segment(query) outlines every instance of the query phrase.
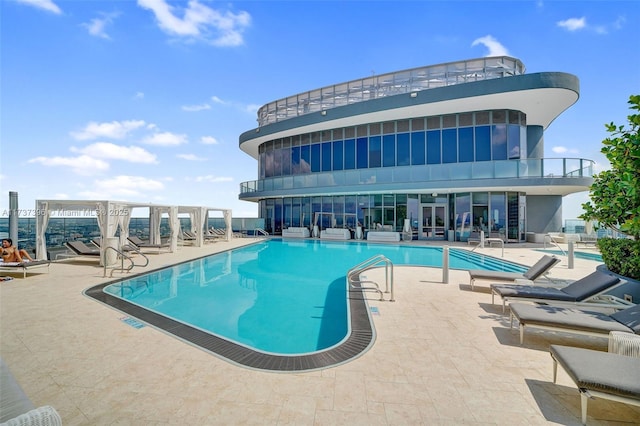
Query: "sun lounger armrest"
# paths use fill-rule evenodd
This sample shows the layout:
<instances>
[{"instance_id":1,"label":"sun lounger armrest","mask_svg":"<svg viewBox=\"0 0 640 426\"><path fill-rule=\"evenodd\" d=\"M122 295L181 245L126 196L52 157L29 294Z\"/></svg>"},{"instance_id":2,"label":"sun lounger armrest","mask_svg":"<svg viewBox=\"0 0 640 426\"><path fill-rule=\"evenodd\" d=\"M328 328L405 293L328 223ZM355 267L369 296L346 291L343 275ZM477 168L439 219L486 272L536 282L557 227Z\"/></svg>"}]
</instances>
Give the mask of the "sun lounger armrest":
<instances>
[{"instance_id":1,"label":"sun lounger armrest","mask_svg":"<svg viewBox=\"0 0 640 426\"><path fill-rule=\"evenodd\" d=\"M640 358L640 335L624 332L611 331L609 337L608 352L633 357Z\"/></svg>"}]
</instances>

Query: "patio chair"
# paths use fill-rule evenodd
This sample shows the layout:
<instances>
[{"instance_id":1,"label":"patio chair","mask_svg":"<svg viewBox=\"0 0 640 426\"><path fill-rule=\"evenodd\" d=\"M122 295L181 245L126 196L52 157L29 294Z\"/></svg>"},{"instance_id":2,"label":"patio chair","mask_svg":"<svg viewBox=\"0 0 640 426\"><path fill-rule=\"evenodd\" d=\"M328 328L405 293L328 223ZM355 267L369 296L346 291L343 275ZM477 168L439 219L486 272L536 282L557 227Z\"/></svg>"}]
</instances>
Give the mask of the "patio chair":
<instances>
[{"instance_id":1,"label":"patio chair","mask_svg":"<svg viewBox=\"0 0 640 426\"><path fill-rule=\"evenodd\" d=\"M170 248L170 243L165 243L153 244L147 241L145 241L136 236L128 236L128 241L133 244L133 246L139 250L143 248L155 248L159 250L163 248Z\"/></svg>"},{"instance_id":2,"label":"patio chair","mask_svg":"<svg viewBox=\"0 0 640 426\"><path fill-rule=\"evenodd\" d=\"M499 271L475 270L469 270L471 290L474 290L474 284L476 280L507 281L515 282L515 280L520 279L534 281L541 276L547 276L551 268L560 262L560 259L554 256L545 255L526 271L523 273L519 273Z\"/></svg>"},{"instance_id":3,"label":"patio chair","mask_svg":"<svg viewBox=\"0 0 640 426\"><path fill-rule=\"evenodd\" d=\"M525 328L530 327L553 331L557 331L601 337L605 337L612 331L640 334L640 305L635 305L611 314L598 311L555 306L512 303L510 307L511 313L511 328L513 328L513 319L518 319L520 332L520 343L523 344Z\"/></svg>"},{"instance_id":4,"label":"patio chair","mask_svg":"<svg viewBox=\"0 0 640 426\"><path fill-rule=\"evenodd\" d=\"M470 244L480 244L481 240L480 232L475 231L471 231L467 239L467 243Z\"/></svg>"},{"instance_id":5,"label":"patio chair","mask_svg":"<svg viewBox=\"0 0 640 426\"><path fill-rule=\"evenodd\" d=\"M556 383L557 377L557 366L560 365L574 382L578 388L581 398L581 423L586 426L587 416L588 400L596 398L607 399L640 407L640 336L623 332L611 332L609 338L609 345L608 352L567 346L555 345L550 345L550 353L553 360L553 382Z\"/></svg>"},{"instance_id":6,"label":"patio chair","mask_svg":"<svg viewBox=\"0 0 640 426\"><path fill-rule=\"evenodd\" d=\"M100 257L100 250L99 248L87 246L84 242L80 241L68 241L64 244L68 249L72 251L75 255L80 256L87 256Z\"/></svg>"},{"instance_id":7,"label":"patio chair","mask_svg":"<svg viewBox=\"0 0 640 426\"><path fill-rule=\"evenodd\" d=\"M47 266L47 272L50 265L50 260L33 260L35 261L11 262L0 262L0 272L14 273L18 272L22 272L24 279L27 275L30 269L40 268Z\"/></svg>"},{"instance_id":8,"label":"patio chair","mask_svg":"<svg viewBox=\"0 0 640 426\"><path fill-rule=\"evenodd\" d=\"M491 284L492 305L496 295L501 296L503 303L503 313L507 301L513 300L534 302L555 305L585 305L595 307L611 307L619 310L634 304L605 293L624 283L618 278L600 271L596 271L562 288L526 285L515 285Z\"/></svg>"}]
</instances>

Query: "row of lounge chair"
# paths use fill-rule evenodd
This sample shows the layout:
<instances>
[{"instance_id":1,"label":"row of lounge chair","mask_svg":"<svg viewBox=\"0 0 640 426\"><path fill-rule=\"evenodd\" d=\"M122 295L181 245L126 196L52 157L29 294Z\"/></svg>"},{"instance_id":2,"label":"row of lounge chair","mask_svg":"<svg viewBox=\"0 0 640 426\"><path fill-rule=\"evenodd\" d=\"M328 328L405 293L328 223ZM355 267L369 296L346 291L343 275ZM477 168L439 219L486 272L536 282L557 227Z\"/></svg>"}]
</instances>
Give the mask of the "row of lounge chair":
<instances>
[{"instance_id":1,"label":"row of lounge chair","mask_svg":"<svg viewBox=\"0 0 640 426\"><path fill-rule=\"evenodd\" d=\"M520 344L524 343L525 329L533 328L609 338L609 352L558 345L550 345L550 354L553 360L553 378L556 383L557 365L561 366L578 387L581 397L581 421L586 425L588 399L595 397L613 400L640 407L640 306L606 293L625 283L618 278L602 272L596 271L566 286L558 288L533 284L536 279L547 274L559 261L552 256L545 256L523 274L485 271L469 271L472 289L475 280L512 281L511 285L495 283L490 284L493 304L497 295L503 300L503 313L509 301L511 329L517 319L520 330ZM512 282L522 280L525 285Z\"/></svg>"}]
</instances>

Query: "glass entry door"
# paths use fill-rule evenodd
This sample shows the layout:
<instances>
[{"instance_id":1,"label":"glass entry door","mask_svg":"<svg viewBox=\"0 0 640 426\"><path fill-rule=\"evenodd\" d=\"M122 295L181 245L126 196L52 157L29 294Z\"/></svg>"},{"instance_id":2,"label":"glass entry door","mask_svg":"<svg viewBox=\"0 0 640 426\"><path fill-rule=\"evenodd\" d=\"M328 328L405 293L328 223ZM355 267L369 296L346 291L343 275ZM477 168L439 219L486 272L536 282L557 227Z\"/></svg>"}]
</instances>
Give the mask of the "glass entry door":
<instances>
[{"instance_id":1,"label":"glass entry door","mask_svg":"<svg viewBox=\"0 0 640 426\"><path fill-rule=\"evenodd\" d=\"M420 211L421 216L420 219L420 224L421 222L419 237L421 239L446 239L446 222L447 218L446 213L446 204L422 204Z\"/></svg>"}]
</instances>

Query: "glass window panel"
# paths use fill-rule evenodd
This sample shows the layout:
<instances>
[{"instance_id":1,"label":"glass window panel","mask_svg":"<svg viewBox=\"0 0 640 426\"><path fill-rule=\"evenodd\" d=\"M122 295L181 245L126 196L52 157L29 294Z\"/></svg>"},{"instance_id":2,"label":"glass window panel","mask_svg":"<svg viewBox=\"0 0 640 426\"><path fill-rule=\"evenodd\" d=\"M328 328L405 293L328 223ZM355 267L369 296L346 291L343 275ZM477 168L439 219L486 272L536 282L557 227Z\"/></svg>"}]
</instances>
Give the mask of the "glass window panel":
<instances>
[{"instance_id":1,"label":"glass window panel","mask_svg":"<svg viewBox=\"0 0 640 426\"><path fill-rule=\"evenodd\" d=\"M476 161L491 161L491 134L489 126L480 126L475 128L475 149Z\"/></svg>"},{"instance_id":2,"label":"glass window panel","mask_svg":"<svg viewBox=\"0 0 640 426\"><path fill-rule=\"evenodd\" d=\"M433 117L428 117L427 120L427 129L440 129L441 125L440 124L440 116L437 116Z\"/></svg>"},{"instance_id":3,"label":"glass window panel","mask_svg":"<svg viewBox=\"0 0 640 426\"><path fill-rule=\"evenodd\" d=\"M410 165L410 138L409 133L401 133L397 135L397 166L403 166Z\"/></svg>"},{"instance_id":4,"label":"glass window panel","mask_svg":"<svg viewBox=\"0 0 640 426\"><path fill-rule=\"evenodd\" d=\"M381 134L381 124L379 123L374 123L369 125L369 135L377 135Z\"/></svg>"},{"instance_id":5,"label":"glass window panel","mask_svg":"<svg viewBox=\"0 0 640 426\"><path fill-rule=\"evenodd\" d=\"M300 172L303 173L309 173L311 170L311 161L310 146L308 145L302 145L300 149L301 149Z\"/></svg>"},{"instance_id":6,"label":"glass window panel","mask_svg":"<svg viewBox=\"0 0 640 426\"><path fill-rule=\"evenodd\" d=\"M490 212L489 226L490 232L497 232L504 231L506 224L506 198L505 193L492 193L490 197L491 205L490 203L491 214Z\"/></svg>"},{"instance_id":7,"label":"glass window panel","mask_svg":"<svg viewBox=\"0 0 640 426\"><path fill-rule=\"evenodd\" d=\"M460 162L470 162L474 161L473 129L472 127L468 127L464 128L458 128L458 153Z\"/></svg>"},{"instance_id":8,"label":"glass window panel","mask_svg":"<svg viewBox=\"0 0 640 426\"><path fill-rule=\"evenodd\" d=\"M476 112L475 115L475 124L478 125L483 125L490 124L490 113L487 111L483 111L481 112Z\"/></svg>"},{"instance_id":9,"label":"glass window panel","mask_svg":"<svg viewBox=\"0 0 640 426\"><path fill-rule=\"evenodd\" d=\"M274 166L273 151L272 151L265 153L265 177L268 178L274 176Z\"/></svg>"},{"instance_id":10,"label":"glass window panel","mask_svg":"<svg viewBox=\"0 0 640 426\"><path fill-rule=\"evenodd\" d=\"M411 165L421 165L425 164L425 132L411 132Z\"/></svg>"},{"instance_id":11,"label":"glass window panel","mask_svg":"<svg viewBox=\"0 0 640 426\"><path fill-rule=\"evenodd\" d=\"M502 124L497 125L492 125L492 158L494 161L499 160L507 160L507 142L506 125Z\"/></svg>"},{"instance_id":12,"label":"glass window panel","mask_svg":"<svg viewBox=\"0 0 640 426\"><path fill-rule=\"evenodd\" d=\"M356 142L357 146L357 168L359 169L368 167L368 159L369 155L368 148L368 140L365 136L361 138L358 138Z\"/></svg>"},{"instance_id":13,"label":"glass window panel","mask_svg":"<svg viewBox=\"0 0 640 426\"><path fill-rule=\"evenodd\" d=\"M388 134L395 133L395 122L391 121L393 122L385 122L383 125L383 134Z\"/></svg>"},{"instance_id":14,"label":"glass window panel","mask_svg":"<svg viewBox=\"0 0 640 426\"><path fill-rule=\"evenodd\" d=\"M506 111L502 110L496 110L492 111L492 123L497 124L507 123L506 122Z\"/></svg>"},{"instance_id":15,"label":"glass window panel","mask_svg":"<svg viewBox=\"0 0 640 426\"><path fill-rule=\"evenodd\" d=\"M331 141L332 139L332 134L331 130L325 130L321 132L322 141L324 142Z\"/></svg>"},{"instance_id":16,"label":"glass window panel","mask_svg":"<svg viewBox=\"0 0 640 426\"><path fill-rule=\"evenodd\" d=\"M318 172L320 171L321 163L321 148L320 144L312 144L311 147L311 172Z\"/></svg>"},{"instance_id":17,"label":"glass window panel","mask_svg":"<svg viewBox=\"0 0 640 426\"><path fill-rule=\"evenodd\" d=\"M291 175L291 148L284 148L281 150L282 166L282 174L283 176L287 176Z\"/></svg>"},{"instance_id":18,"label":"glass window panel","mask_svg":"<svg viewBox=\"0 0 640 426\"><path fill-rule=\"evenodd\" d=\"M345 128L345 132L344 137L347 138L355 138L355 128L353 127L347 127L349 128Z\"/></svg>"},{"instance_id":19,"label":"glass window panel","mask_svg":"<svg viewBox=\"0 0 640 426\"><path fill-rule=\"evenodd\" d=\"M369 139L369 168L381 167L381 136L374 136Z\"/></svg>"},{"instance_id":20,"label":"glass window panel","mask_svg":"<svg viewBox=\"0 0 640 426\"><path fill-rule=\"evenodd\" d=\"M351 214L355 214L357 210L356 207L356 196L346 196L345 199L345 213Z\"/></svg>"},{"instance_id":21,"label":"glass window panel","mask_svg":"<svg viewBox=\"0 0 640 426\"><path fill-rule=\"evenodd\" d=\"M333 170L343 170L344 166L343 161L343 141L334 141L333 144Z\"/></svg>"},{"instance_id":22,"label":"glass window panel","mask_svg":"<svg viewBox=\"0 0 640 426\"><path fill-rule=\"evenodd\" d=\"M349 139L344 141L344 146L345 153L344 156L344 169L348 170L355 169L356 164L355 145L355 139Z\"/></svg>"},{"instance_id":23,"label":"glass window panel","mask_svg":"<svg viewBox=\"0 0 640 426\"><path fill-rule=\"evenodd\" d=\"M463 127L464 126L469 126L473 125L473 113L462 113L464 114L459 114L458 121L459 119L459 126Z\"/></svg>"},{"instance_id":24,"label":"glass window panel","mask_svg":"<svg viewBox=\"0 0 640 426\"><path fill-rule=\"evenodd\" d=\"M397 131L398 133L407 132L410 130L409 127L409 120L401 120L397 122Z\"/></svg>"},{"instance_id":25,"label":"glass window panel","mask_svg":"<svg viewBox=\"0 0 640 426\"><path fill-rule=\"evenodd\" d=\"M322 144L322 159L321 170L324 171L331 171L331 164L332 154L331 149L332 145L331 142L325 142L323 143Z\"/></svg>"},{"instance_id":26,"label":"glass window panel","mask_svg":"<svg viewBox=\"0 0 640 426\"><path fill-rule=\"evenodd\" d=\"M520 112L511 110L510 112L509 110L508 123L511 124L519 124L520 120L519 119L519 113Z\"/></svg>"},{"instance_id":27,"label":"glass window panel","mask_svg":"<svg viewBox=\"0 0 640 426\"><path fill-rule=\"evenodd\" d=\"M383 167L391 167L395 166L396 137L394 133L389 135L383 135Z\"/></svg>"},{"instance_id":28,"label":"glass window panel","mask_svg":"<svg viewBox=\"0 0 640 426\"><path fill-rule=\"evenodd\" d=\"M427 131L427 164L441 164L441 151L440 130L435 130L433 131Z\"/></svg>"},{"instance_id":29,"label":"glass window panel","mask_svg":"<svg viewBox=\"0 0 640 426\"><path fill-rule=\"evenodd\" d=\"M357 127L357 136L360 137L367 136L368 134L368 126L366 125L361 125Z\"/></svg>"},{"instance_id":30,"label":"glass window panel","mask_svg":"<svg viewBox=\"0 0 640 426\"><path fill-rule=\"evenodd\" d=\"M411 126L413 131L425 130L425 123L424 118L419 118L421 119L412 119L411 122Z\"/></svg>"},{"instance_id":31,"label":"glass window panel","mask_svg":"<svg viewBox=\"0 0 640 426\"><path fill-rule=\"evenodd\" d=\"M442 163L453 163L457 162L457 129L446 129L442 131Z\"/></svg>"},{"instance_id":32,"label":"glass window panel","mask_svg":"<svg viewBox=\"0 0 640 426\"><path fill-rule=\"evenodd\" d=\"M334 129L332 134L334 142L336 140L342 140L343 138L344 129L340 128L341 129Z\"/></svg>"},{"instance_id":33,"label":"glass window panel","mask_svg":"<svg viewBox=\"0 0 640 426\"><path fill-rule=\"evenodd\" d=\"M321 132L313 132L311 135L311 144L318 143L321 141Z\"/></svg>"},{"instance_id":34,"label":"glass window panel","mask_svg":"<svg viewBox=\"0 0 640 426\"><path fill-rule=\"evenodd\" d=\"M291 174L295 175L300 174L300 154L301 148L298 146L294 146L291 150Z\"/></svg>"},{"instance_id":35,"label":"glass window panel","mask_svg":"<svg viewBox=\"0 0 640 426\"><path fill-rule=\"evenodd\" d=\"M447 115L443 117L443 128L447 128L456 127L457 123L456 116L455 114L450 114L452 115Z\"/></svg>"},{"instance_id":36,"label":"glass window panel","mask_svg":"<svg viewBox=\"0 0 640 426\"><path fill-rule=\"evenodd\" d=\"M508 159L520 159L520 125L508 125Z\"/></svg>"}]
</instances>

